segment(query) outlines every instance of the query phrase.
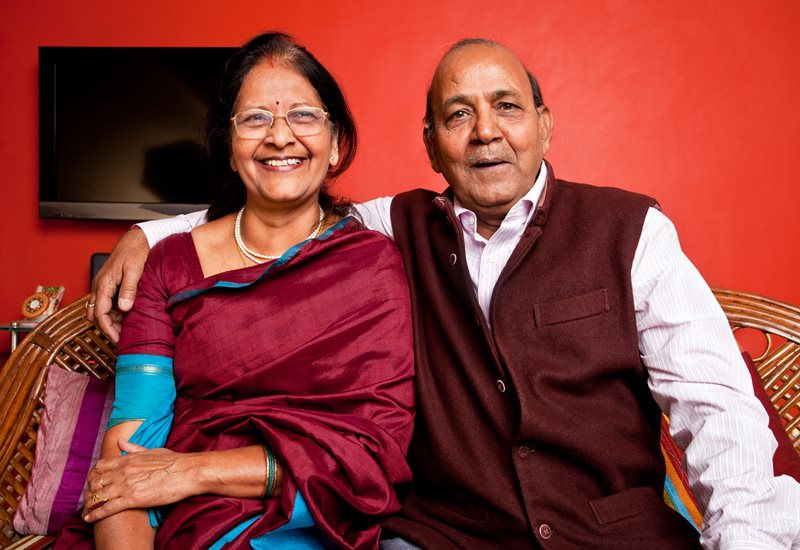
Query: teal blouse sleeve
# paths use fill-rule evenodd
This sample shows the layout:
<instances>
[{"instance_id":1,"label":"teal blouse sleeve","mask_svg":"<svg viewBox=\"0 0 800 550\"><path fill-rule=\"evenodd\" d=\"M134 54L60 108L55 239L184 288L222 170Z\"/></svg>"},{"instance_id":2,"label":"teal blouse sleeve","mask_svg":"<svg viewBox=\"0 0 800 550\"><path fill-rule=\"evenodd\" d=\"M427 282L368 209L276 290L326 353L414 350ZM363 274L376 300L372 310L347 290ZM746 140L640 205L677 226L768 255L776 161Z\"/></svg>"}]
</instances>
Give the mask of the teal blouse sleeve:
<instances>
[{"instance_id":1,"label":"teal blouse sleeve","mask_svg":"<svg viewBox=\"0 0 800 550\"><path fill-rule=\"evenodd\" d=\"M152 414L165 400L174 401L175 397L175 386L172 365L172 358L154 355L134 354L127 354L118 356L116 367L115 390L115 398L108 424L109 428L124 422L133 420L144 421L149 418Z\"/></svg>"},{"instance_id":2,"label":"teal blouse sleeve","mask_svg":"<svg viewBox=\"0 0 800 550\"><path fill-rule=\"evenodd\" d=\"M115 397L111 415L108 424L108 428L127 421L137 420L143 422L130 439L129 442L148 448L157 448L165 445L171 427L176 393L172 367L172 358L154 355L134 354L127 354L118 356L116 367ZM157 509L149 509L150 526L155 527L160 523L160 515Z\"/></svg>"}]
</instances>

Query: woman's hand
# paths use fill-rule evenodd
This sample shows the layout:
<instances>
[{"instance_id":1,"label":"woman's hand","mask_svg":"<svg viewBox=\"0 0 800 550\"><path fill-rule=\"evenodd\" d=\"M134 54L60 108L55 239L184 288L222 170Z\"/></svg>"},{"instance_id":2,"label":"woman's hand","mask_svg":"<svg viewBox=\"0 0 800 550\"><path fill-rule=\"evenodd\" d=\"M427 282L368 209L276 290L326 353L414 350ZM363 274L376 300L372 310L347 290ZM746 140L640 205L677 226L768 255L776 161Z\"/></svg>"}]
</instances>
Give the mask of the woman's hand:
<instances>
[{"instance_id":1,"label":"woman's hand","mask_svg":"<svg viewBox=\"0 0 800 550\"><path fill-rule=\"evenodd\" d=\"M124 510L150 508L174 503L205 491L200 485L198 476L194 474L200 466L200 455L193 453L177 453L164 448L148 449L120 439L118 443L119 448L128 454L124 456L100 459L89 474L87 490L84 495L84 519L89 522L95 522Z\"/></svg>"},{"instance_id":2,"label":"woman's hand","mask_svg":"<svg viewBox=\"0 0 800 550\"><path fill-rule=\"evenodd\" d=\"M267 465L263 446L256 445L229 450L194 453L177 453L164 448L150 449L130 443L123 437L116 441L119 448L128 455L101 458L88 475L88 486L84 496L84 519L88 522L95 522L125 510L150 508L171 504L197 494L214 494L222 496L245 498L264 498ZM276 460L273 498L282 493L283 466Z\"/></svg>"}]
</instances>

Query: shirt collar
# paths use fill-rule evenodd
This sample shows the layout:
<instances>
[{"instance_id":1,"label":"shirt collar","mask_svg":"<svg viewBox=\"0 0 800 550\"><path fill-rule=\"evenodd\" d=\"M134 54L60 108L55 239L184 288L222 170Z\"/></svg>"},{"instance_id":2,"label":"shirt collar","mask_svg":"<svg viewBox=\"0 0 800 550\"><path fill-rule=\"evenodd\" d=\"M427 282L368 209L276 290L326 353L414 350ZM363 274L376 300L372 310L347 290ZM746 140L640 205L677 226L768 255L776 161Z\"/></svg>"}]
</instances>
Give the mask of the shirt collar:
<instances>
[{"instance_id":1,"label":"shirt collar","mask_svg":"<svg viewBox=\"0 0 800 550\"><path fill-rule=\"evenodd\" d=\"M524 219L523 225L527 225L530 221L544 189L547 178L547 168L546 163L542 161L538 175L533 185L528 191L509 211L501 224L501 228L507 219L509 222L518 223L520 219ZM456 197L453 195L453 206L455 215L457 216L464 231L469 235L477 235L477 218L474 212L462 206Z\"/></svg>"}]
</instances>

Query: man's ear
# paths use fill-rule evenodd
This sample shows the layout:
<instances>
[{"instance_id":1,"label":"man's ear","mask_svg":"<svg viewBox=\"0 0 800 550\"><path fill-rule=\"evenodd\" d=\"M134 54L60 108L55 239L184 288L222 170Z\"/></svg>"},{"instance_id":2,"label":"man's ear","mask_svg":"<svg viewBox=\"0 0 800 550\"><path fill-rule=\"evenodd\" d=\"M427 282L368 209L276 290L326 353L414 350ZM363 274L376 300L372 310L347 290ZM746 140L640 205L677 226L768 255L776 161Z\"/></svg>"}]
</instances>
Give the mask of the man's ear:
<instances>
[{"instance_id":1,"label":"man's ear","mask_svg":"<svg viewBox=\"0 0 800 550\"><path fill-rule=\"evenodd\" d=\"M423 139L432 169L437 173L441 173L441 171L435 144L433 142L433 129L427 126L423 127Z\"/></svg>"},{"instance_id":2,"label":"man's ear","mask_svg":"<svg viewBox=\"0 0 800 550\"><path fill-rule=\"evenodd\" d=\"M544 155L548 151L553 133L554 125L553 115L552 114L547 106L538 107L539 115L538 123L539 125L539 136L542 146L542 154Z\"/></svg>"},{"instance_id":3,"label":"man's ear","mask_svg":"<svg viewBox=\"0 0 800 550\"><path fill-rule=\"evenodd\" d=\"M229 157L229 161L230 167L233 172L238 172L236 165L233 158L232 153Z\"/></svg>"}]
</instances>

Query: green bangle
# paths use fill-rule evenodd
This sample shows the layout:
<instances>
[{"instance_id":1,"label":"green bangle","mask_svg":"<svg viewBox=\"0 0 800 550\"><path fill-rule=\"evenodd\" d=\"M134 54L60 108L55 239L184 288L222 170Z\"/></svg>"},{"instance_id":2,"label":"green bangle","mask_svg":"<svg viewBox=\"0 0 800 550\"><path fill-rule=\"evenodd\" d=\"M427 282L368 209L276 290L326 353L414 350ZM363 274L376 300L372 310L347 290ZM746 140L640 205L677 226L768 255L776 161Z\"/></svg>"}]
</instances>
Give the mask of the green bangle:
<instances>
[{"instance_id":1,"label":"green bangle","mask_svg":"<svg viewBox=\"0 0 800 550\"><path fill-rule=\"evenodd\" d=\"M275 474L276 469L275 466L275 457L269 446L264 445L264 448L267 465L266 487L265 496L267 498L271 497L274 488Z\"/></svg>"}]
</instances>

